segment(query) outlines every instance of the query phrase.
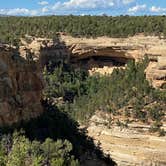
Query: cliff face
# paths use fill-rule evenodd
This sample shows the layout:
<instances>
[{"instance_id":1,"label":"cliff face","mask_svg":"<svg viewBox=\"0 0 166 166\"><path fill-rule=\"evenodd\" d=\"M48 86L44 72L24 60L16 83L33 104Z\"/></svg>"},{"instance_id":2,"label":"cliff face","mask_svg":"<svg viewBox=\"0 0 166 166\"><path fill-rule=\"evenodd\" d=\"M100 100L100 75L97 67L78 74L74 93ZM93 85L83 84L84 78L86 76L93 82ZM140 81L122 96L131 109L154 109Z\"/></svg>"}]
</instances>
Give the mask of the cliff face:
<instances>
[{"instance_id":1,"label":"cliff face","mask_svg":"<svg viewBox=\"0 0 166 166\"><path fill-rule=\"evenodd\" d=\"M58 63L64 60L68 60L69 56L69 50L66 46L63 41L59 41L59 40L54 41L50 39L44 38L30 38L31 42L29 44L26 40L28 39L23 39L21 40L22 44L22 46L20 46L20 52L21 56L25 59L27 59L27 49L28 51L32 57L33 60L35 61L39 61L42 69L46 64L48 64L50 60L53 62Z\"/></svg>"},{"instance_id":2,"label":"cliff face","mask_svg":"<svg viewBox=\"0 0 166 166\"><path fill-rule=\"evenodd\" d=\"M153 86L159 88L164 88L164 87L166 84L166 56L161 56L157 58L157 61L151 61L148 66L146 70L146 76L148 80L149 80L152 85Z\"/></svg>"},{"instance_id":3,"label":"cliff face","mask_svg":"<svg viewBox=\"0 0 166 166\"><path fill-rule=\"evenodd\" d=\"M22 39L22 43L18 50L16 48L1 44L0 47L0 126L13 124L22 120L28 120L35 117L39 116L43 111L41 103L42 97L42 92L44 87L44 83L42 75L42 72L45 65L48 64L50 59L55 61L56 63L60 63L63 59L67 59L68 55L68 51L63 43L55 42L54 44L53 40L42 38L36 38L28 37L31 38L27 41L24 39Z\"/></svg>"},{"instance_id":4,"label":"cliff face","mask_svg":"<svg viewBox=\"0 0 166 166\"><path fill-rule=\"evenodd\" d=\"M21 120L27 120L35 117L42 113L43 110L40 102L42 95L43 83L41 73L41 69L39 63L29 59L25 59L20 56L18 51L15 49L11 47L3 45L1 45L0 48L0 125L4 125L8 124L9 125L13 123L17 122Z\"/></svg>"},{"instance_id":5,"label":"cliff face","mask_svg":"<svg viewBox=\"0 0 166 166\"><path fill-rule=\"evenodd\" d=\"M61 39L66 45L69 49L71 53L70 54L71 59L74 63L79 64L78 67L83 62L86 66L90 73L91 74L98 72L102 74L108 74L112 73L113 69L118 66L124 67L128 60L135 59L133 60L138 61L142 59L146 56L150 59L150 63L146 71L147 78L154 87L159 88L163 88L166 83L166 39L159 39L158 37L148 36L137 36L126 38L116 38L100 37L95 39L89 38L91 39L83 38L75 38L68 36L61 36Z\"/></svg>"},{"instance_id":6,"label":"cliff face","mask_svg":"<svg viewBox=\"0 0 166 166\"><path fill-rule=\"evenodd\" d=\"M34 38L29 44L24 40L22 40L23 45L20 49L21 54L25 59L26 55L27 49L30 50L31 54L34 60L39 59L42 66L48 63L50 59L57 62L64 60L70 61L70 63L74 65L72 66L84 68L88 70L91 75L97 72L103 74L111 74L114 68L120 67L124 68L128 60L133 60L137 61L142 60L146 55L150 59L150 63L146 71L147 78L154 87L159 88L163 88L166 83L166 39L160 39L157 37L153 37L137 36L126 38L116 38L100 37L95 39L79 38L75 38L68 36L61 35L58 41L54 41L50 39L42 38Z\"/></svg>"},{"instance_id":7,"label":"cliff face","mask_svg":"<svg viewBox=\"0 0 166 166\"><path fill-rule=\"evenodd\" d=\"M128 60L134 59L136 61L140 61L146 56L149 58L150 62L146 70L146 76L150 83L156 88L164 88L166 81L166 40L155 37L136 36L123 39L115 39L104 37L99 38L95 39L77 38L73 38L68 36L61 36L62 39L71 52L70 53L71 62L78 67L83 66L87 68L91 74L98 72L102 74L108 74L112 73L113 69L119 67L124 67ZM135 118L125 127L127 119L124 119L124 116L116 116L112 115L101 112L93 116L89 121L86 127L88 131L88 136L93 137L97 145L99 145L105 154L109 154L114 161L120 166L143 166L158 165L162 166L166 165L166 150L166 136L162 137L156 135L149 132L151 127L149 124L145 124L138 121ZM164 119L162 129L166 132L166 125ZM117 121L123 122L120 127L117 122Z\"/></svg>"}]
</instances>

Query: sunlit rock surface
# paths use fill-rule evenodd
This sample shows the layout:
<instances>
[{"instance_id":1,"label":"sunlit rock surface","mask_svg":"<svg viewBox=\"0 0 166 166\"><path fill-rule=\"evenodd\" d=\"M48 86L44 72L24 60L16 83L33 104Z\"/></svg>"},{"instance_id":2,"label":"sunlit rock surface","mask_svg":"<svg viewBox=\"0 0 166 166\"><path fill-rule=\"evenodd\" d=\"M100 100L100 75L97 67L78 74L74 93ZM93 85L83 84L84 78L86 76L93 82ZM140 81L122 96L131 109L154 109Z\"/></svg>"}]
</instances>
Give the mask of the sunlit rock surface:
<instances>
[{"instance_id":1,"label":"sunlit rock surface","mask_svg":"<svg viewBox=\"0 0 166 166\"><path fill-rule=\"evenodd\" d=\"M102 116L99 112L90 119L89 124L87 129L88 131L88 135L94 138L96 144L100 145L101 148L104 152L105 153L110 155L112 159L116 162L118 166L149 166L153 165L160 166L165 166L166 164L166 157L165 159L166 153L166 136L162 137L159 137L153 134L153 135L148 132L150 128L150 125L143 124L137 123L130 123L127 127L117 126L117 125L112 123L112 121L110 126L106 125L107 124L109 119L106 115ZM163 125L163 129L166 130L166 125Z\"/></svg>"},{"instance_id":2,"label":"sunlit rock surface","mask_svg":"<svg viewBox=\"0 0 166 166\"><path fill-rule=\"evenodd\" d=\"M83 62L87 67L91 74L97 72L104 74L111 74L114 67L124 67L128 60L134 59L135 61L139 61L147 56L150 60L150 63L146 71L147 73L147 78L154 87L159 88L163 88L166 83L166 39L160 39L159 37L151 36L145 36L141 35L132 37L124 38L117 38L99 37L94 39L92 38L86 39L88 38L74 38L70 36L65 36L61 36L61 40L64 42L71 52L70 56L72 60L77 64ZM104 60L107 58L107 61ZM101 58L104 57L104 59ZM87 61L84 60L87 59Z\"/></svg>"}]
</instances>

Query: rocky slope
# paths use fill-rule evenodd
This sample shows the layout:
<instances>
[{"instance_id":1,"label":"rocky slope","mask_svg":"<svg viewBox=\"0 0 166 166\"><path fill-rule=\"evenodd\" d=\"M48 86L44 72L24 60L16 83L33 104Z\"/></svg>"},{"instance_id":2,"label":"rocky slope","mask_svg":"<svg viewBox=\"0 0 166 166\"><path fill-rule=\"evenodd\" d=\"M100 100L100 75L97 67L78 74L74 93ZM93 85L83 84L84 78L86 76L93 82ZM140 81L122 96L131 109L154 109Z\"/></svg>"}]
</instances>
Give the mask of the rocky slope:
<instances>
[{"instance_id":1,"label":"rocky slope","mask_svg":"<svg viewBox=\"0 0 166 166\"><path fill-rule=\"evenodd\" d=\"M114 161L119 165L117 166L149 166L153 165L160 166L165 166L166 164L166 157L165 159L166 153L166 136L164 137L160 137L153 135L155 134L152 135L148 132L150 127L149 125L145 125L137 123L132 123L127 125L129 126L126 127L118 126L115 124L113 124L109 127L105 124L109 121L108 120L105 115L103 118L100 114L96 114L90 120L88 128L87 128L89 136L93 137L97 145L98 144L103 149L104 153L109 154ZM166 130L166 126L162 126L164 127L162 128Z\"/></svg>"}]
</instances>

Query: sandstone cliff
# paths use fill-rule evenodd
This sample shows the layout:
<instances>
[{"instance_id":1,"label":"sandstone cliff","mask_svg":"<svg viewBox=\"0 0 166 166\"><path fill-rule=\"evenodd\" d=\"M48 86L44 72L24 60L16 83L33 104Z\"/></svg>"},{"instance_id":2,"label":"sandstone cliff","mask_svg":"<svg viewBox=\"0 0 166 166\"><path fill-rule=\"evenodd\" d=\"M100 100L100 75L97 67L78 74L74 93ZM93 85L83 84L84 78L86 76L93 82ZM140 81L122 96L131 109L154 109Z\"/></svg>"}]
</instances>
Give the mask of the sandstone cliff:
<instances>
[{"instance_id":1,"label":"sandstone cliff","mask_svg":"<svg viewBox=\"0 0 166 166\"><path fill-rule=\"evenodd\" d=\"M9 125L16 122L23 120L29 120L29 119L37 116L42 113L43 110L40 102L42 95L43 84L40 65L38 61L36 62L31 59L25 59L20 56L18 51L14 48L10 47L6 45L1 45L0 48L0 125L4 125L8 124Z\"/></svg>"},{"instance_id":2,"label":"sandstone cliff","mask_svg":"<svg viewBox=\"0 0 166 166\"><path fill-rule=\"evenodd\" d=\"M126 38L116 38L100 37L95 39L89 38L91 39L83 38L75 38L68 36L61 36L61 40L64 42L71 52L70 56L73 62L79 63L81 60L89 58L86 62L87 64L90 63L87 68L90 70L90 73L98 72L103 74L108 73L112 73L114 67L119 66L124 67L125 63L129 60L133 59L136 61L143 59L146 55L150 59L150 63L146 71L147 75L147 78L154 87L159 88L163 88L166 83L166 39L160 39L154 36L137 36ZM105 63L105 59L100 59L100 63L96 62L97 57L102 57L107 58L107 63ZM117 62L115 65L110 62ZM108 62L109 59L109 64Z\"/></svg>"},{"instance_id":3,"label":"sandstone cliff","mask_svg":"<svg viewBox=\"0 0 166 166\"><path fill-rule=\"evenodd\" d=\"M44 86L43 78L42 74L44 66L49 63L50 59L56 63L59 63L68 57L68 51L63 43L57 42L59 41L54 42L53 40L44 38L33 38L28 36L26 39L21 40L22 43L18 49L12 46L1 44L0 47L0 126L5 125L10 125L14 123L18 122L22 120L28 120L35 117L39 116L43 111L41 103L42 97L42 93Z\"/></svg>"},{"instance_id":4,"label":"sandstone cliff","mask_svg":"<svg viewBox=\"0 0 166 166\"><path fill-rule=\"evenodd\" d=\"M22 39L23 46L19 48L23 57L26 57L26 50L29 49L34 60L39 59L43 67L51 59L57 62L64 60L70 61L75 67L79 67L86 68L89 72L91 74L98 72L102 74L111 74L114 68L119 67L124 67L127 62L132 59L138 61L142 59L146 56L150 59L150 63L146 71L147 78L154 87L158 88L162 88L166 83L166 45L166 39L159 39L158 37L142 36L137 36L126 38L116 38L100 37L95 39L79 38L74 38L70 36L61 35L57 42L50 39L42 38L33 38L29 43Z\"/></svg>"}]
</instances>

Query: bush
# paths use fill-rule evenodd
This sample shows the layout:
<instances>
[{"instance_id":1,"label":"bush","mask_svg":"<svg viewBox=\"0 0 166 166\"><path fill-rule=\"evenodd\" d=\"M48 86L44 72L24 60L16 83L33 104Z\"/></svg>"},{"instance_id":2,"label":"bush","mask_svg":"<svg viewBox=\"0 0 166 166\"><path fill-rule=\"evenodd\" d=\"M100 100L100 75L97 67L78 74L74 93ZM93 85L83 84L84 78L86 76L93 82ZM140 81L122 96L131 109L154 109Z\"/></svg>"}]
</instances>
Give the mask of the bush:
<instances>
[{"instance_id":1,"label":"bush","mask_svg":"<svg viewBox=\"0 0 166 166\"><path fill-rule=\"evenodd\" d=\"M152 120L155 121L160 121L164 115L164 113L160 105L158 104L156 105L152 106L154 107L149 108L148 112L149 110L149 115Z\"/></svg>"},{"instance_id":2,"label":"bush","mask_svg":"<svg viewBox=\"0 0 166 166\"><path fill-rule=\"evenodd\" d=\"M54 141L53 140L48 138L42 143L41 143L37 141L32 141L32 142L27 138L26 138L22 132L15 132L12 136L10 135L4 135L1 140L0 145L0 155L1 153L0 160L1 166L30 166L42 166L46 165L55 166L69 166L69 165L73 166L77 166L79 165L78 161L74 159L75 158L69 154L72 150L72 146L70 142L66 140L64 141L60 140ZM7 143L9 144L3 143L7 141L6 140L11 140Z\"/></svg>"},{"instance_id":3,"label":"bush","mask_svg":"<svg viewBox=\"0 0 166 166\"><path fill-rule=\"evenodd\" d=\"M155 132L161 131L160 130L161 125L162 127L162 123L158 121L156 121L153 125L152 123L151 129L150 127L149 131L154 133Z\"/></svg>"},{"instance_id":4,"label":"bush","mask_svg":"<svg viewBox=\"0 0 166 166\"><path fill-rule=\"evenodd\" d=\"M162 136L160 137L165 136L166 132L165 133L164 129L160 129L159 134L159 136Z\"/></svg>"}]
</instances>

